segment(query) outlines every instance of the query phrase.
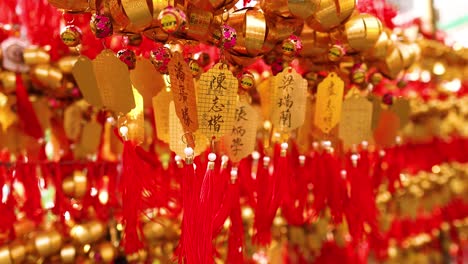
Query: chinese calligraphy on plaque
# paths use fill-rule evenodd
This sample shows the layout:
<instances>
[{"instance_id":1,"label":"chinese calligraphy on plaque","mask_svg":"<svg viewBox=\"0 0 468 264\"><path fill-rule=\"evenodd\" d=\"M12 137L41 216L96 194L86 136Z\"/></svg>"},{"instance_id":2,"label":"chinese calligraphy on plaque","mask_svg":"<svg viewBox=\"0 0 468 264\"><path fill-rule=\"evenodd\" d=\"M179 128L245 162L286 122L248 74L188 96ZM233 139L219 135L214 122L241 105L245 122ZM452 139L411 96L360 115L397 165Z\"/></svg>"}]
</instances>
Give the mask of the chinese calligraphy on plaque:
<instances>
[{"instance_id":1,"label":"chinese calligraphy on plaque","mask_svg":"<svg viewBox=\"0 0 468 264\"><path fill-rule=\"evenodd\" d=\"M185 132L195 132L198 127L198 119L196 109L196 98L193 78L189 67L179 52L175 52L168 66L171 84L171 88L173 95L174 103L177 115L180 120Z\"/></svg>"},{"instance_id":2,"label":"chinese calligraphy on plaque","mask_svg":"<svg viewBox=\"0 0 468 264\"><path fill-rule=\"evenodd\" d=\"M217 64L207 72L201 75L199 83L197 108L200 125L199 129L202 134L209 138L214 137L218 139L227 134L233 123L235 111L235 105L237 94L238 81L227 68L227 66L222 64Z\"/></svg>"},{"instance_id":3,"label":"chinese calligraphy on plaque","mask_svg":"<svg viewBox=\"0 0 468 264\"><path fill-rule=\"evenodd\" d=\"M343 102L342 110L341 119L339 126L339 136L343 141L345 147L351 146L354 144L359 144L363 141L368 141L371 137L372 113L372 103L365 98L361 97L351 97Z\"/></svg>"},{"instance_id":4,"label":"chinese calligraphy on plaque","mask_svg":"<svg viewBox=\"0 0 468 264\"><path fill-rule=\"evenodd\" d=\"M234 120L231 131L230 130L224 139L226 149L228 154L230 158L233 162L237 162L248 155L254 150L255 146L257 126L259 121L259 114L245 99L241 99L238 103L235 111Z\"/></svg>"},{"instance_id":5,"label":"chinese calligraphy on plaque","mask_svg":"<svg viewBox=\"0 0 468 264\"><path fill-rule=\"evenodd\" d=\"M316 109L314 121L317 127L321 129L325 133L329 133L338 123L340 119L344 86L344 82L332 71L318 86L317 93L316 105Z\"/></svg>"},{"instance_id":6,"label":"chinese calligraphy on plaque","mask_svg":"<svg viewBox=\"0 0 468 264\"><path fill-rule=\"evenodd\" d=\"M280 131L287 132L300 126L304 123L305 115L305 107L307 95L307 81L300 76L294 69L286 69L274 77L272 84L273 88L271 96L271 119L273 123Z\"/></svg>"}]
</instances>

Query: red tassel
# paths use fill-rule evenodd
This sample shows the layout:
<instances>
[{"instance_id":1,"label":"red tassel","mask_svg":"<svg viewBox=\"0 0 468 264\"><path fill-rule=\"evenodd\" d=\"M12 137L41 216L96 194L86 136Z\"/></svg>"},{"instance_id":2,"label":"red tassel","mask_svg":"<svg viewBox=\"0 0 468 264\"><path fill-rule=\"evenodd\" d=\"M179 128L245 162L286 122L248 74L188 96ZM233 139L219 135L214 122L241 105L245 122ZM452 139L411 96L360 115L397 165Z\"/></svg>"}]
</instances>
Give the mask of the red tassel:
<instances>
[{"instance_id":1,"label":"red tassel","mask_svg":"<svg viewBox=\"0 0 468 264\"><path fill-rule=\"evenodd\" d=\"M267 245L271 240L271 236L270 225L268 225L267 220L271 195L273 191L272 188L271 178L268 167L269 167L269 157L264 157L263 161L259 162L256 177L258 184L257 196L258 198L255 209L254 222L254 233L252 239L254 243L261 245Z\"/></svg>"},{"instance_id":2,"label":"red tassel","mask_svg":"<svg viewBox=\"0 0 468 264\"><path fill-rule=\"evenodd\" d=\"M178 248L176 252L179 258L179 263L186 263L188 264L197 263L197 253L194 244L194 229L198 227L195 226L195 218L194 213L196 209L195 206L197 203L196 198L198 197L194 194L198 192L194 189L195 175L194 167L192 161L189 161L185 166L185 174L182 179L181 183L182 195L183 209L183 213L181 231L181 235Z\"/></svg>"},{"instance_id":3,"label":"red tassel","mask_svg":"<svg viewBox=\"0 0 468 264\"><path fill-rule=\"evenodd\" d=\"M228 252L227 263L232 264L244 264L244 228L242 220L242 214L240 204L240 188L238 180L233 176L233 182L231 182L230 187L232 187L231 210L230 217L231 221L231 225L229 230L228 247Z\"/></svg>"},{"instance_id":4,"label":"red tassel","mask_svg":"<svg viewBox=\"0 0 468 264\"><path fill-rule=\"evenodd\" d=\"M5 166L1 166L0 169L0 214L2 219L0 222L0 233L6 233L13 230L13 224L16 222L15 205L16 207L14 198L12 194L12 175ZM4 193L4 186L8 186L9 190L9 193ZM2 157L1 160L5 162L9 161L9 157ZM13 239L13 232L11 232L10 235ZM7 241L2 241L0 238L0 244Z\"/></svg>"},{"instance_id":5,"label":"red tassel","mask_svg":"<svg viewBox=\"0 0 468 264\"><path fill-rule=\"evenodd\" d=\"M196 225L191 227L196 229L196 238L195 236L198 255L199 258L197 263L207 263L205 264L215 263L212 255L214 251L212 242L213 232L214 204L214 191L213 189L215 177L214 160L215 158L210 157L210 156L215 154L210 154L209 159L208 165L201 187L199 203L196 213Z\"/></svg>"},{"instance_id":6,"label":"red tassel","mask_svg":"<svg viewBox=\"0 0 468 264\"><path fill-rule=\"evenodd\" d=\"M41 205L41 195L39 187L39 180L36 173L36 166L21 162L17 164L16 171L16 175L23 184L25 191L26 200L23 206L23 209L29 219L33 220L37 224L41 224L43 217L43 209Z\"/></svg>"},{"instance_id":7,"label":"red tassel","mask_svg":"<svg viewBox=\"0 0 468 264\"><path fill-rule=\"evenodd\" d=\"M16 76L16 85L17 107L17 112L20 119L22 123L25 133L36 139L42 138L44 137L44 133L33 107L29 99L28 94L22 80L21 74L18 73Z\"/></svg>"},{"instance_id":8,"label":"red tassel","mask_svg":"<svg viewBox=\"0 0 468 264\"><path fill-rule=\"evenodd\" d=\"M122 199L122 220L125 227L124 232L123 243L125 251L128 254L134 253L143 248L143 244L140 238L142 229L139 219L142 207L142 192L143 190L142 177L145 172L142 167L146 165L139 159L133 143L125 140L124 144L122 157L123 165L123 169L121 185Z\"/></svg>"}]
</instances>

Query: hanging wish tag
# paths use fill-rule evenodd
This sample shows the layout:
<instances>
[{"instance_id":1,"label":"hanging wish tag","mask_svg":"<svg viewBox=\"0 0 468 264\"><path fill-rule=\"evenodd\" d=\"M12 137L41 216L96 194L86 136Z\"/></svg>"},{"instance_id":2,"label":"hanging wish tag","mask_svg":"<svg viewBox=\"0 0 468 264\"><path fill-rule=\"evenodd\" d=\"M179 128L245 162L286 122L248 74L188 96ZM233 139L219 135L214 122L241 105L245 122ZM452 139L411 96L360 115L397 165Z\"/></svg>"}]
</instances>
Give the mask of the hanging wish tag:
<instances>
[{"instance_id":1,"label":"hanging wish tag","mask_svg":"<svg viewBox=\"0 0 468 264\"><path fill-rule=\"evenodd\" d=\"M160 140L166 143L169 143L169 105L173 100L172 92L167 90L163 89L152 99L155 122L156 126L157 136Z\"/></svg>"},{"instance_id":2,"label":"hanging wish tag","mask_svg":"<svg viewBox=\"0 0 468 264\"><path fill-rule=\"evenodd\" d=\"M268 78L264 80L263 80L256 88L259 94L261 102L261 112L264 120L265 119L266 120L270 118L271 108L272 103L271 102L271 83L273 78Z\"/></svg>"},{"instance_id":3,"label":"hanging wish tag","mask_svg":"<svg viewBox=\"0 0 468 264\"><path fill-rule=\"evenodd\" d=\"M192 141L187 142L187 133L184 133L181 123L176 114L174 102L170 102L169 107L169 145L170 149L180 156L185 157L184 149L188 146L194 148L194 155L197 156L204 151L208 143L208 141L205 136L199 133L198 131L191 135Z\"/></svg>"},{"instance_id":4,"label":"hanging wish tag","mask_svg":"<svg viewBox=\"0 0 468 264\"><path fill-rule=\"evenodd\" d=\"M271 102L271 120L276 129L281 132L288 132L300 126L304 123L305 115L305 108L307 96L307 81L293 69L287 68L274 77L272 81Z\"/></svg>"},{"instance_id":5,"label":"hanging wish tag","mask_svg":"<svg viewBox=\"0 0 468 264\"><path fill-rule=\"evenodd\" d=\"M311 96L307 96L305 110L306 108L305 119L303 125L299 128L297 137L296 141L300 151L303 153L307 152L312 143L312 132L314 128L313 124L313 120L315 112L315 101Z\"/></svg>"},{"instance_id":6,"label":"hanging wish tag","mask_svg":"<svg viewBox=\"0 0 468 264\"><path fill-rule=\"evenodd\" d=\"M386 109L381 112L378 124L374 132L374 139L376 144L382 147L387 147L392 146L395 142L398 132L400 126L400 122L399 118L393 111Z\"/></svg>"},{"instance_id":7,"label":"hanging wish tag","mask_svg":"<svg viewBox=\"0 0 468 264\"><path fill-rule=\"evenodd\" d=\"M145 106L150 107L152 104L152 98L158 94L162 87L164 87L164 81L162 75L159 73L148 59L142 57L138 57L136 63L135 69L130 71L130 78L133 85L139 92L143 97Z\"/></svg>"},{"instance_id":8,"label":"hanging wish tag","mask_svg":"<svg viewBox=\"0 0 468 264\"><path fill-rule=\"evenodd\" d=\"M234 122L231 130L224 138L224 143L230 160L234 162L239 162L243 158L247 156L254 151L255 147L257 129L259 120L258 111L251 106L243 96L238 103L235 111Z\"/></svg>"},{"instance_id":9,"label":"hanging wish tag","mask_svg":"<svg viewBox=\"0 0 468 264\"><path fill-rule=\"evenodd\" d=\"M93 62L94 72L99 90L102 98L103 106L117 113L125 114L135 107L135 103L128 68L128 66L117 58L111 50L106 49L99 54Z\"/></svg>"},{"instance_id":10,"label":"hanging wish tag","mask_svg":"<svg viewBox=\"0 0 468 264\"><path fill-rule=\"evenodd\" d=\"M367 99L372 105L372 119L371 128L373 131L377 127L382 109L381 101L377 96L373 95L369 95Z\"/></svg>"},{"instance_id":11,"label":"hanging wish tag","mask_svg":"<svg viewBox=\"0 0 468 264\"><path fill-rule=\"evenodd\" d=\"M368 141L371 137L372 109L372 103L365 98L361 97L352 97L347 99L343 102L341 118L339 125L339 136L343 141L345 147L349 147L355 144L359 144L363 141Z\"/></svg>"},{"instance_id":12,"label":"hanging wish tag","mask_svg":"<svg viewBox=\"0 0 468 264\"><path fill-rule=\"evenodd\" d=\"M77 60L73 67L72 72L74 79L75 79L83 97L86 101L92 105L97 108L101 108L103 105L102 99L94 71L93 62L88 58L84 56L80 56Z\"/></svg>"},{"instance_id":13,"label":"hanging wish tag","mask_svg":"<svg viewBox=\"0 0 468 264\"><path fill-rule=\"evenodd\" d=\"M316 106L315 116L314 121L317 127L327 134L337 125L340 120L344 87L344 82L340 79L336 73L332 72L318 85L317 93Z\"/></svg>"},{"instance_id":14,"label":"hanging wish tag","mask_svg":"<svg viewBox=\"0 0 468 264\"><path fill-rule=\"evenodd\" d=\"M66 136L69 140L75 141L78 139L81 132L83 118L82 115L82 110L80 106L76 103L74 103L67 107L64 112L64 129Z\"/></svg>"},{"instance_id":15,"label":"hanging wish tag","mask_svg":"<svg viewBox=\"0 0 468 264\"><path fill-rule=\"evenodd\" d=\"M408 124L410 119L409 120L410 108L410 104L408 100L404 98L397 98L393 103L391 107L390 108L392 111L396 113L400 120L400 128L402 128Z\"/></svg>"},{"instance_id":16,"label":"hanging wish tag","mask_svg":"<svg viewBox=\"0 0 468 264\"><path fill-rule=\"evenodd\" d=\"M227 65L219 63L207 72L201 75L199 82L197 107L199 122L200 122L199 131L209 139L213 138L218 139L227 134L233 126L237 96L238 82L231 72L227 69Z\"/></svg>"},{"instance_id":17,"label":"hanging wish tag","mask_svg":"<svg viewBox=\"0 0 468 264\"><path fill-rule=\"evenodd\" d=\"M174 103L177 115L181 122L184 131L194 133L198 128L198 122L197 109L196 96L193 78L189 67L179 52L175 52L171 60L168 65L168 69L171 83L171 88L173 95Z\"/></svg>"},{"instance_id":18,"label":"hanging wish tag","mask_svg":"<svg viewBox=\"0 0 468 264\"><path fill-rule=\"evenodd\" d=\"M99 123L95 121L90 121L92 122L87 123L84 125L79 146L80 149L83 154L92 154L96 152L98 147L99 146L101 137L102 127Z\"/></svg>"},{"instance_id":19,"label":"hanging wish tag","mask_svg":"<svg viewBox=\"0 0 468 264\"><path fill-rule=\"evenodd\" d=\"M139 144L143 142L145 138L144 115L144 103L142 95L138 91L137 89L133 88L132 90L135 103L135 107L126 114L127 125L128 129L127 137L129 141L130 140Z\"/></svg>"}]
</instances>

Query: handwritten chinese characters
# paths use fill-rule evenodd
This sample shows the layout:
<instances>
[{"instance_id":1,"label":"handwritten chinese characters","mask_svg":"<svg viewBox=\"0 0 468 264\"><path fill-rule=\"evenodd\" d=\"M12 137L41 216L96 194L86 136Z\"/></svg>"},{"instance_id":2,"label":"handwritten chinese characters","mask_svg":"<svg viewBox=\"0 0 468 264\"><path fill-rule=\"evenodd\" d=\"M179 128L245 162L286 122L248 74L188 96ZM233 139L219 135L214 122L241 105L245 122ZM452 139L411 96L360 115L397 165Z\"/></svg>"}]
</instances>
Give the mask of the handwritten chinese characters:
<instances>
[{"instance_id":1,"label":"handwritten chinese characters","mask_svg":"<svg viewBox=\"0 0 468 264\"><path fill-rule=\"evenodd\" d=\"M198 119L196 111L196 104L194 84L192 75L188 66L179 52L175 52L168 66L171 84L171 88L173 95L176 113L181 122L184 131L189 132L195 132L198 127Z\"/></svg>"},{"instance_id":2,"label":"handwritten chinese characters","mask_svg":"<svg viewBox=\"0 0 468 264\"><path fill-rule=\"evenodd\" d=\"M340 119L341 114L342 100L343 95L344 83L336 74L332 72L318 85L316 104L316 109L315 116L314 120L317 127L321 129L325 133L329 133L333 127L337 125Z\"/></svg>"},{"instance_id":3,"label":"handwritten chinese characters","mask_svg":"<svg viewBox=\"0 0 468 264\"><path fill-rule=\"evenodd\" d=\"M272 100L271 99L272 107L271 119L274 125L282 132L288 132L302 125L304 121L305 115L306 92L307 86L307 81L304 79L296 72L292 69L286 69L274 77L273 83Z\"/></svg>"},{"instance_id":4,"label":"handwritten chinese characters","mask_svg":"<svg viewBox=\"0 0 468 264\"><path fill-rule=\"evenodd\" d=\"M225 144L228 154L230 158L233 162L238 162L244 157L250 154L254 150L255 144L257 127L259 118L259 114L252 106L247 103L245 99L241 99L238 103L235 111L234 120L231 131L226 135L225 140Z\"/></svg>"},{"instance_id":5,"label":"handwritten chinese characters","mask_svg":"<svg viewBox=\"0 0 468 264\"><path fill-rule=\"evenodd\" d=\"M235 110L235 104L237 96L237 79L222 64L216 64L214 67L200 77L197 108L200 122L200 132L209 138L215 137L219 139L228 132L231 127L234 120Z\"/></svg>"}]
</instances>

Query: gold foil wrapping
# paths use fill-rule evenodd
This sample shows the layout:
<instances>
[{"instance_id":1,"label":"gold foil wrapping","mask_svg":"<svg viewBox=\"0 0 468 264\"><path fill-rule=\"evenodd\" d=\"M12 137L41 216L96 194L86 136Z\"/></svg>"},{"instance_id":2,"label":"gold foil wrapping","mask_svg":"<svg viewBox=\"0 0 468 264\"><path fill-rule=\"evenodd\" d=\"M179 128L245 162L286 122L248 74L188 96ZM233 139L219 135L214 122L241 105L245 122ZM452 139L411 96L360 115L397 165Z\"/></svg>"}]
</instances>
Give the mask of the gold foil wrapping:
<instances>
[{"instance_id":1,"label":"gold foil wrapping","mask_svg":"<svg viewBox=\"0 0 468 264\"><path fill-rule=\"evenodd\" d=\"M228 24L236 30L237 34L237 40L236 44L233 49L238 54L255 56L261 52L263 47L266 36L267 29L266 24L265 18L263 13L257 9L249 8L245 8L231 13L227 22Z\"/></svg>"},{"instance_id":2,"label":"gold foil wrapping","mask_svg":"<svg viewBox=\"0 0 468 264\"><path fill-rule=\"evenodd\" d=\"M382 25L379 19L373 16L366 14L362 14L351 18L351 19L346 22L344 26L348 44L353 50L358 51L365 51L373 47L379 38L382 32Z\"/></svg>"},{"instance_id":3,"label":"gold foil wrapping","mask_svg":"<svg viewBox=\"0 0 468 264\"><path fill-rule=\"evenodd\" d=\"M336 27L340 25L344 21L352 14L354 10L356 5L355 0L321 0L318 8L314 15L306 21L310 27L318 31L324 32Z\"/></svg>"}]
</instances>

